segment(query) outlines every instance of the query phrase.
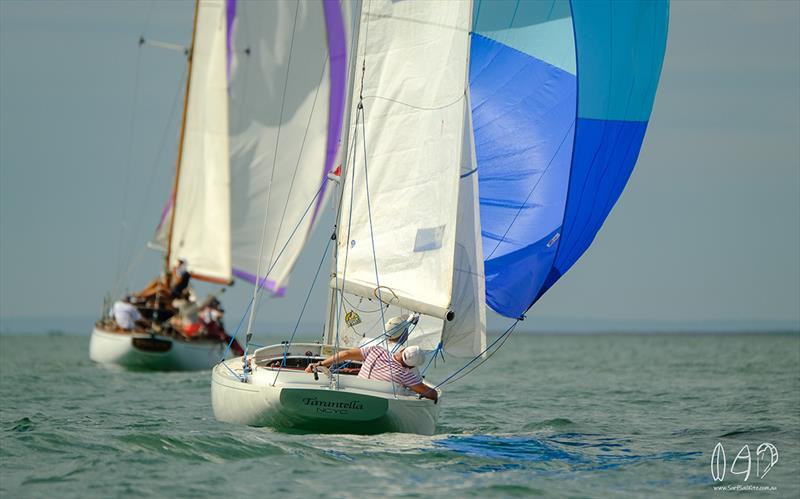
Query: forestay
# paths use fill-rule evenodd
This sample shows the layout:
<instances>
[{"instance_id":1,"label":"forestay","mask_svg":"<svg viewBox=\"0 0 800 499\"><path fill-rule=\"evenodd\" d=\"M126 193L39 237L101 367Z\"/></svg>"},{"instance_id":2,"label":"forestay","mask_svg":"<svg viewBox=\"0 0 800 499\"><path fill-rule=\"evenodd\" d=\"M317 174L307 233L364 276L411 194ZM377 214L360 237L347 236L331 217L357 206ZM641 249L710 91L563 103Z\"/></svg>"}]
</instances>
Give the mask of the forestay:
<instances>
[{"instance_id":1,"label":"forestay","mask_svg":"<svg viewBox=\"0 0 800 499\"><path fill-rule=\"evenodd\" d=\"M230 76L230 131L232 240L234 275L255 283L257 273L264 279L263 286L279 295L305 243L327 194L327 174L334 169L339 145L345 93L346 52L344 28L339 3L334 1L293 1L248 2L228 0Z\"/></svg>"}]
</instances>

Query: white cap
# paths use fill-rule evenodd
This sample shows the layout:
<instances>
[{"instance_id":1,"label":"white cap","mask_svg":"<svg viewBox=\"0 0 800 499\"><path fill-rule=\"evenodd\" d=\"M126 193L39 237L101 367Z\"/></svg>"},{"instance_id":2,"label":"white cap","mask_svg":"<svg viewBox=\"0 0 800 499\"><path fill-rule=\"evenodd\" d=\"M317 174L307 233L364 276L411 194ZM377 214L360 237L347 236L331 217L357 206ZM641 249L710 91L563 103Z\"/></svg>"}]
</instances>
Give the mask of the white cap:
<instances>
[{"instance_id":1,"label":"white cap","mask_svg":"<svg viewBox=\"0 0 800 499\"><path fill-rule=\"evenodd\" d=\"M394 341L396 342L401 339L408 329L408 323L404 327L403 325L408 319L408 315L403 315L390 318L385 325L385 330L389 341Z\"/></svg>"},{"instance_id":2,"label":"white cap","mask_svg":"<svg viewBox=\"0 0 800 499\"><path fill-rule=\"evenodd\" d=\"M416 367L424 363L425 359L425 355L421 349L417 346L411 346L403 349L402 356L403 362L407 365L411 367Z\"/></svg>"}]
</instances>

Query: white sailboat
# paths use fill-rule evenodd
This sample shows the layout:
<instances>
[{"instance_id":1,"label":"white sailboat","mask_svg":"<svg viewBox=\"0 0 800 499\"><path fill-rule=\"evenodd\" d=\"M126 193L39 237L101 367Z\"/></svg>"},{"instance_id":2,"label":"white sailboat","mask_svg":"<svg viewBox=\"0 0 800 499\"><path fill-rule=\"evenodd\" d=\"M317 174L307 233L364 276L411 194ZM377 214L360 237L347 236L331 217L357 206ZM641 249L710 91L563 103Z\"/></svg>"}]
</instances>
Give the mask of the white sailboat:
<instances>
[{"instance_id":1,"label":"white sailboat","mask_svg":"<svg viewBox=\"0 0 800 499\"><path fill-rule=\"evenodd\" d=\"M188 262L188 270L194 278L222 284L230 283L232 276L231 268L230 203L228 154L225 4L223 0L204 0L196 5L192 43L189 53L188 72L173 195L157 237L165 248L165 275L182 260ZM166 326L164 322L172 312L161 308L169 299L165 296L156 295L153 326L147 330L140 328L124 330L109 316L98 321L92 332L90 344L90 358L95 362L137 369L180 370L208 369L221 359L227 347L224 335L187 337ZM166 284L167 290L170 284L168 276Z\"/></svg>"},{"instance_id":2,"label":"white sailboat","mask_svg":"<svg viewBox=\"0 0 800 499\"><path fill-rule=\"evenodd\" d=\"M349 39L348 111L345 118L344 157L330 298L323 342L272 345L221 363L212 370L212 403L215 417L222 421L295 430L371 433L393 431L430 434L435 431L439 406L398 384L359 377L358 362L306 373L306 366L343 349L376 342L391 350L384 324L387 318L412 311L423 315L406 343L473 359L434 387L441 396L441 386L500 347L527 310L572 266L591 243L620 194L636 162L653 103L664 55L668 17L668 1L558 0L554 1L440 2L375 0L343 3ZM484 304L515 321L499 338L486 345ZM340 2L324 1L326 9Z\"/></svg>"},{"instance_id":3,"label":"white sailboat","mask_svg":"<svg viewBox=\"0 0 800 499\"><path fill-rule=\"evenodd\" d=\"M350 78L347 147L336 236L337 244L330 305L323 344L305 343L275 345L259 348L247 357L222 362L212 370L212 401L215 417L222 421L318 431L369 433L392 431L433 434L438 417L438 406L397 383L357 377L357 370L313 373L303 372L308 363L369 338L383 338L384 320L396 313L413 311L426 315L408 341L434 347L441 341L446 352L464 355L479 354L485 344L485 323L482 302L482 262L478 233L477 189L467 87L467 62L470 9L469 3L419 2L373 2L353 5L354 24ZM354 300L368 303L373 313L361 311L363 321L374 323L363 330L343 320Z\"/></svg>"}]
</instances>

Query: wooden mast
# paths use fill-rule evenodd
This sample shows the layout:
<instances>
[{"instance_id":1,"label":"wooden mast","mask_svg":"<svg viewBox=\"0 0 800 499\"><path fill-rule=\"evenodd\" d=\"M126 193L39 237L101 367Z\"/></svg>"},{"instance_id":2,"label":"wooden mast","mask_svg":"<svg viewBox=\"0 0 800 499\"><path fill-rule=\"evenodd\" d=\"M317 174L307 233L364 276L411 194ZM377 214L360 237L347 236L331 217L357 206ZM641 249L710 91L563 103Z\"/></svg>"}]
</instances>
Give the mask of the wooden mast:
<instances>
[{"instance_id":1,"label":"wooden mast","mask_svg":"<svg viewBox=\"0 0 800 499\"><path fill-rule=\"evenodd\" d=\"M183 152L188 106L188 102L191 85L193 53L195 44L199 7L199 0L195 0L195 4L192 35L191 42L188 53L187 72L182 118L180 131L178 152L176 162L175 174L172 193L172 207L167 235L167 246L164 263L167 287L171 287L171 282L170 261L172 249L172 240L177 201L177 196Z\"/></svg>"}]
</instances>

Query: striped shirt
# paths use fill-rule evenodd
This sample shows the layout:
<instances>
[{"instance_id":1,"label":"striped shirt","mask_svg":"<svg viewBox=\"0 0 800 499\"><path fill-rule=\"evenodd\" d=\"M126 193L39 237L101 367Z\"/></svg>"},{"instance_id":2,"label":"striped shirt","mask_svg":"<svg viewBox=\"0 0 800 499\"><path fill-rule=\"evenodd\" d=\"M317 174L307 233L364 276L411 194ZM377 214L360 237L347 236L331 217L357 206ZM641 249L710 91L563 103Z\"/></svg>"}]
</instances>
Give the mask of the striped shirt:
<instances>
[{"instance_id":1,"label":"striped shirt","mask_svg":"<svg viewBox=\"0 0 800 499\"><path fill-rule=\"evenodd\" d=\"M403 366L403 365L394 359L393 355L381 346L365 346L360 349L364 359L360 370L358 376L367 379L373 379L399 383L405 386L412 386L423 382L418 374L412 370Z\"/></svg>"}]
</instances>

